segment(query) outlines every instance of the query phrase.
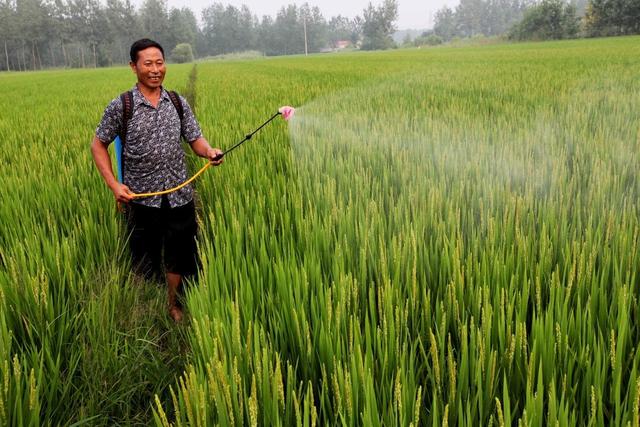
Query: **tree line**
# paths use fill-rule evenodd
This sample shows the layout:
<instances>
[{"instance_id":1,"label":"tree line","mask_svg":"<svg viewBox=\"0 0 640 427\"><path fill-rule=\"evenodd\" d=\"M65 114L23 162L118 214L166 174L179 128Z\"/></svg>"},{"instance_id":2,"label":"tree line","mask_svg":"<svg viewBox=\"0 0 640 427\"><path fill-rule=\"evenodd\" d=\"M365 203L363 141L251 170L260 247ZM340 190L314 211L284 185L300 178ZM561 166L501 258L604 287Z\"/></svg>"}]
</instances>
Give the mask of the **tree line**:
<instances>
[{"instance_id":1,"label":"tree line","mask_svg":"<svg viewBox=\"0 0 640 427\"><path fill-rule=\"evenodd\" d=\"M363 49L381 49L393 46L392 36L397 18L397 0L385 0L377 7L370 3L361 16L351 18L340 15L325 19L318 8L305 3L301 7L293 4L282 7L274 17L266 15L259 19L247 6L237 7L215 2L202 11L200 26L193 11L188 8L169 8L166 0L145 0L138 9L127 0L0 0L0 70L33 70L51 67L98 67L129 63L128 51L132 41L146 36L161 43L170 59L182 60L191 56L202 57L253 50L269 55L280 55L310 53L337 46L339 41L347 41Z\"/></svg>"},{"instance_id":2,"label":"tree line","mask_svg":"<svg viewBox=\"0 0 640 427\"><path fill-rule=\"evenodd\" d=\"M563 0L460 0L459 5L453 9L445 6L435 13L433 31L423 36L433 36L429 40L448 41L457 37L461 38L479 36L495 36L506 35L509 39L522 40L539 40L584 37L626 35L640 33L640 0L574 0L570 2Z\"/></svg>"},{"instance_id":3,"label":"tree line","mask_svg":"<svg viewBox=\"0 0 640 427\"><path fill-rule=\"evenodd\" d=\"M320 52L346 43L363 50L386 49L396 46L391 36L396 30L395 22L398 16L398 0L384 0L377 6L369 3L360 16L351 18L340 15L325 19L317 6L290 4L280 8L276 15L258 18L247 6L237 7L216 2L202 10L200 23L190 8L169 8L166 0L146 0L136 9L129 0L0 0L0 70L33 70L51 67L99 67L127 63L129 47L132 41L144 37L155 39L163 45L169 59L179 62L210 56L246 51L258 51L266 55L282 55ZM481 36L506 36L515 40L572 38L582 36L608 36L640 33L640 0L558 0L461 0L455 8L443 7L434 15L434 28L410 43L417 44L435 44L454 39Z\"/></svg>"}]
</instances>

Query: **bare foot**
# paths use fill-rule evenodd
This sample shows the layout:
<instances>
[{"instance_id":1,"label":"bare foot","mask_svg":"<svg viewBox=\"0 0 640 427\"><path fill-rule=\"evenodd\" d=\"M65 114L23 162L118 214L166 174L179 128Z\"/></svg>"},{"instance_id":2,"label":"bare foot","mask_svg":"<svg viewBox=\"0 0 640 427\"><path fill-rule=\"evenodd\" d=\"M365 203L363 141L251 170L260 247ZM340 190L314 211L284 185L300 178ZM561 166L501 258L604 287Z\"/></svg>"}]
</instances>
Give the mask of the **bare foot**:
<instances>
[{"instance_id":1,"label":"bare foot","mask_svg":"<svg viewBox=\"0 0 640 427\"><path fill-rule=\"evenodd\" d=\"M173 306L169 308L169 313L173 320L177 323L181 322L181 321L183 317L183 313L181 309L177 306Z\"/></svg>"}]
</instances>

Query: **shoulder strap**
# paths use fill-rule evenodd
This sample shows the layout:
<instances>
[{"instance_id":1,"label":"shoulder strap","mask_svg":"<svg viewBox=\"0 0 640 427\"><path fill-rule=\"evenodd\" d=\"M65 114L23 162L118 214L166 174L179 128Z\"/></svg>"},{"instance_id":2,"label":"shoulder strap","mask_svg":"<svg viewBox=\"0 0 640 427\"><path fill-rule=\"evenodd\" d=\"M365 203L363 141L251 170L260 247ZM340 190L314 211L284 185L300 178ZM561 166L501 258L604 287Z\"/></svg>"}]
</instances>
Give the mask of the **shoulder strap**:
<instances>
[{"instance_id":1,"label":"shoulder strap","mask_svg":"<svg viewBox=\"0 0 640 427\"><path fill-rule=\"evenodd\" d=\"M122 102L123 110L123 119L122 126L119 137L120 139L120 145L116 145L116 158L118 162L118 171L122 182L124 178L125 162L124 151L128 126L128 125L133 113L133 91L128 91L121 94L120 98Z\"/></svg>"},{"instance_id":2,"label":"shoulder strap","mask_svg":"<svg viewBox=\"0 0 640 427\"><path fill-rule=\"evenodd\" d=\"M126 140L126 135L127 131L128 123L132 116L133 112L133 95L132 91L128 91L121 94L120 97L123 107L123 126L121 130L121 134L120 137L123 143L123 145Z\"/></svg>"},{"instance_id":3,"label":"shoulder strap","mask_svg":"<svg viewBox=\"0 0 640 427\"><path fill-rule=\"evenodd\" d=\"M177 111L179 115L181 123L183 121L184 113L182 102L181 102L177 93L178 92L172 91L168 91L169 96Z\"/></svg>"}]
</instances>

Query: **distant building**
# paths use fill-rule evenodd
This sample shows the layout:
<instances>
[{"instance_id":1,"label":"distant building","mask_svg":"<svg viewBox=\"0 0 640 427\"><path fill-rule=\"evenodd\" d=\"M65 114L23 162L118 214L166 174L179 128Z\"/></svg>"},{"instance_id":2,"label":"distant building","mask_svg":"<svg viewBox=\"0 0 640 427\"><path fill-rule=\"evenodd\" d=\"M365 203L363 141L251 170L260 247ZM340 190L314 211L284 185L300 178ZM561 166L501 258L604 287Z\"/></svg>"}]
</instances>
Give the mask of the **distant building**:
<instances>
[{"instance_id":1,"label":"distant building","mask_svg":"<svg viewBox=\"0 0 640 427\"><path fill-rule=\"evenodd\" d=\"M335 52L354 46L352 42L348 40L338 40L340 41L336 41L334 46L330 47L325 47L320 49L320 52L324 53Z\"/></svg>"}]
</instances>

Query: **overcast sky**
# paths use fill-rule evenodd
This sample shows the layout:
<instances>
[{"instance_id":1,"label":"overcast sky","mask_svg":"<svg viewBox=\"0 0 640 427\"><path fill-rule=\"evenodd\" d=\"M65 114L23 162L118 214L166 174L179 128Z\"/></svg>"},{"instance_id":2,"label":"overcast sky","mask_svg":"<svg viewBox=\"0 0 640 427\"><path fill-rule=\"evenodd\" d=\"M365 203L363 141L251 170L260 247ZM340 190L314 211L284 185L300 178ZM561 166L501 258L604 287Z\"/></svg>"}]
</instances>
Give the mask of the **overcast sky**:
<instances>
[{"instance_id":1,"label":"overcast sky","mask_svg":"<svg viewBox=\"0 0 640 427\"><path fill-rule=\"evenodd\" d=\"M399 17L395 24L400 29L422 29L431 27L430 20L437 10L444 5L454 6L458 4L458 0L398 0L399 10ZM382 0L308 0L309 5L319 7L323 15L327 20L336 15L343 15L351 18L357 15L362 16L362 12L370 2L375 6L382 4ZM305 3L305 1L285 0L215 0L220 3L233 5L239 7L245 3L253 13L257 15L260 20L263 15L275 16L280 8L285 5L294 3L298 5ZM195 13L197 18L201 19L201 10L212 4L214 0L168 0L169 7L188 7ZM144 0L133 0L138 7Z\"/></svg>"}]
</instances>

